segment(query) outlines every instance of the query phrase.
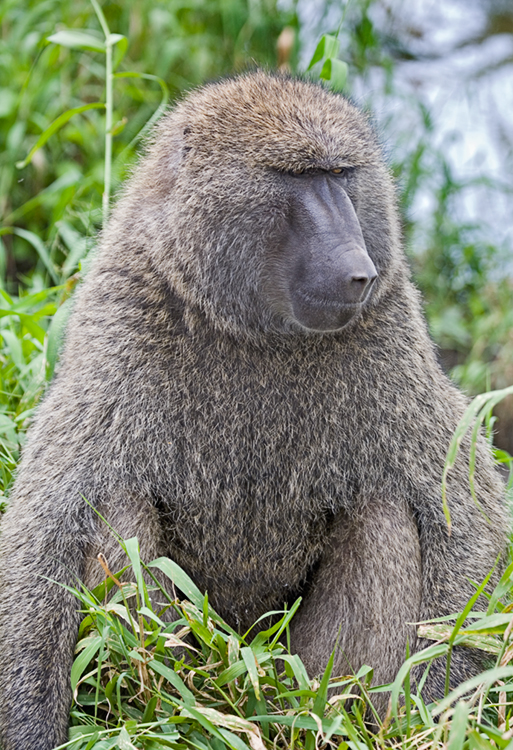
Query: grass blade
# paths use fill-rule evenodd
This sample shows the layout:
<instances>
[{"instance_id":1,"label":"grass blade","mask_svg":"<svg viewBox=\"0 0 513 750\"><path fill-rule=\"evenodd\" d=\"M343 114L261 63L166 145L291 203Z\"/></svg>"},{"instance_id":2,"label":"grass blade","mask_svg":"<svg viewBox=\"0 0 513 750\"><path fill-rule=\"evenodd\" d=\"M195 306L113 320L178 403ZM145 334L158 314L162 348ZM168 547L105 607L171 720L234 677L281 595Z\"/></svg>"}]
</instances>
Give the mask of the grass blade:
<instances>
[{"instance_id":1,"label":"grass blade","mask_svg":"<svg viewBox=\"0 0 513 750\"><path fill-rule=\"evenodd\" d=\"M51 136L61 128L75 115L93 109L104 109L106 104L99 102L94 102L67 110L52 122L43 132L24 160L16 163L16 167L19 169L26 167L31 161L34 155L48 140Z\"/></svg>"}]
</instances>

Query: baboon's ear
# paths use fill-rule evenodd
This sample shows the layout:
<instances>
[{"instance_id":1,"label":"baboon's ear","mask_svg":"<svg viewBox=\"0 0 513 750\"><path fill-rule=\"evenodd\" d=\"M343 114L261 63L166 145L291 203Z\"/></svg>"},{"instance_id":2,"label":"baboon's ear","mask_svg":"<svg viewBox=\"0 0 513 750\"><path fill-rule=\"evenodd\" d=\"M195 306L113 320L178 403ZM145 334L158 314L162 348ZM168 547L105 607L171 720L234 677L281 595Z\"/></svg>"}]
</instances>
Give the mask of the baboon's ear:
<instances>
[{"instance_id":1,"label":"baboon's ear","mask_svg":"<svg viewBox=\"0 0 513 750\"><path fill-rule=\"evenodd\" d=\"M193 146L189 145L190 137L192 130L190 126L186 126L183 131L183 140L182 151L185 157L191 150Z\"/></svg>"},{"instance_id":2,"label":"baboon's ear","mask_svg":"<svg viewBox=\"0 0 513 750\"><path fill-rule=\"evenodd\" d=\"M188 143L188 137L191 131L190 127L186 125L181 134L176 134L173 138L168 158L168 165L173 175L175 175L185 160L192 147Z\"/></svg>"}]
</instances>

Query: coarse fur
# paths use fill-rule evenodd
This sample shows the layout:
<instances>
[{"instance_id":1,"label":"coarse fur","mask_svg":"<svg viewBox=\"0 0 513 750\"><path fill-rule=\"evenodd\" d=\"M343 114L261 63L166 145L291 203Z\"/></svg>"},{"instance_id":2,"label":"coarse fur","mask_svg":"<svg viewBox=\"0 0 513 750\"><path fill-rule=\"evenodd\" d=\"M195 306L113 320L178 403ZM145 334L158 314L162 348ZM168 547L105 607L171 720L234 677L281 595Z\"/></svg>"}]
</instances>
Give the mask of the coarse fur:
<instances>
[{"instance_id":1,"label":"coarse fur","mask_svg":"<svg viewBox=\"0 0 513 750\"><path fill-rule=\"evenodd\" d=\"M66 740L70 696L69 675L79 619L77 601L63 588L47 579L73 585L77 576L91 586L102 576L95 557L101 550L114 570L122 562L117 546L84 497L125 537L138 536L145 561L165 553L180 564L230 624L242 631L263 613L305 595L292 627L292 644L313 676L322 672L340 631L334 671L342 674L370 663L377 683L393 679L405 656L407 640L412 651L421 647L413 622L460 611L505 548L507 526L501 485L484 439L477 447L476 491L483 513L472 500L468 479L468 444L464 444L449 478L448 495L454 525L450 537L442 510L441 479L447 448L467 401L440 370L401 247L394 189L375 137L364 116L348 101L312 83L256 72L194 91L162 121L148 150L114 210L93 266L78 294L58 372L32 426L4 523L1 544L0 735L4 750L47 750ZM288 173L316 169L326 173L347 163L356 175L348 194L378 276L368 300L342 329L328 332L306 330L275 301L288 273L280 259L280 243L290 215ZM474 673L480 662L471 652L455 650L451 668L454 683ZM444 663L433 664L423 693L428 700L443 694ZM388 696L377 707L383 713Z\"/></svg>"}]
</instances>

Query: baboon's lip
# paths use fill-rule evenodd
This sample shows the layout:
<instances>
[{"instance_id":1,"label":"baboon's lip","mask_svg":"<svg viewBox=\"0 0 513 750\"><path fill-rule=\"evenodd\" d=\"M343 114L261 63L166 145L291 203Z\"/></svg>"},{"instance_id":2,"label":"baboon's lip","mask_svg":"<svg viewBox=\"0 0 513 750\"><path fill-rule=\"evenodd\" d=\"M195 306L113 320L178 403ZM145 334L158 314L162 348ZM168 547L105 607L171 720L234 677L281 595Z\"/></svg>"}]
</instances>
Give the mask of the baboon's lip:
<instances>
[{"instance_id":1,"label":"baboon's lip","mask_svg":"<svg viewBox=\"0 0 513 750\"><path fill-rule=\"evenodd\" d=\"M305 304L314 308L351 312L355 313L359 311L365 303L368 296L368 293L364 299L359 302L353 303L347 303L338 298L323 298L312 295L298 288L295 293L300 297L300 304Z\"/></svg>"},{"instance_id":2,"label":"baboon's lip","mask_svg":"<svg viewBox=\"0 0 513 750\"><path fill-rule=\"evenodd\" d=\"M341 330L359 313L364 305L362 302L350 304L335 300L320 299L298 290L298 295L292 301L293 318L303 327L313 331L324 332Z\"/></svg>"},{"instance_id":3,"label":"baboon's lip","mask_svg":"<svg viewBox=\"0 0 513 750\"><path fill-rule=\"evenodd\" d=\"M323 309L348 313L353 315L357 313L364 307L368 300L374 285L374 278L367 286L363 298L356 302L345 302L339 297L318 297L305 291L299 287L294 290L293 296L298 296L300 306L305 305L322 310Z\"/></svg>"}]
</instances>

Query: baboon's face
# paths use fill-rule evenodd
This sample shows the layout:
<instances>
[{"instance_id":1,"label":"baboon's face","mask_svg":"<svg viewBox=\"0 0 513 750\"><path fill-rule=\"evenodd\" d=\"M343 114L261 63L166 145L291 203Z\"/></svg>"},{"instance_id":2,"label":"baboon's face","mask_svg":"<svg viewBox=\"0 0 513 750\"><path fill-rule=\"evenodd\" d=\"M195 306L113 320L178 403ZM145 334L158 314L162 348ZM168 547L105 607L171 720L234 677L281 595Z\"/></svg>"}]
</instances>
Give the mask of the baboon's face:
<instances>
[{"instance_id":1,"label":"baboon's face","mask_svg":"<svg viewBox=\"0 0 513 750\"><path fill-rule=\"evenodd\" d=\"M290 210L283 238L278 243L278 250L272 262L267 286L271 302L280 313L304 328L314 331L335 331L344 327L362 308L370 296L377 274L375 266L368 254L358 219L350 195L354 193L355 169L349 166L338 166L331 169L310 169L298 172L288 172L283 175L284 190L288 195Z\"/></svg>"},{"instance_id":2,"label":"baboon's face","mask_svg":"<svg viewBox=\"0 0 513 750\"><path fill-rule=\"evenodd\" d=\"M164 219L170 233L173 252L162 252L155 243L155 261L167 274L174 289L192 305L203 310L215 326L235 334L272 332L324 334L353 327L363 309L377 303L391 281L399 243L392 185L378 145L365 117L344 99L313 84L255 73L207 87L189 96L163 124L153 151L157 173L166 176L162 154L171 154L172 189L162 182Z\"/></svg>"}]
</instances>

